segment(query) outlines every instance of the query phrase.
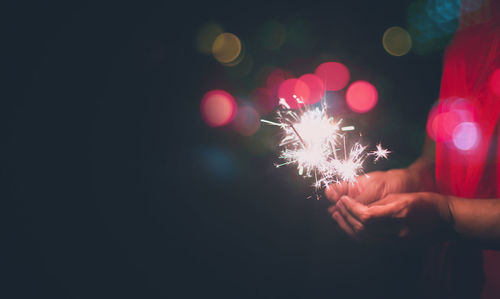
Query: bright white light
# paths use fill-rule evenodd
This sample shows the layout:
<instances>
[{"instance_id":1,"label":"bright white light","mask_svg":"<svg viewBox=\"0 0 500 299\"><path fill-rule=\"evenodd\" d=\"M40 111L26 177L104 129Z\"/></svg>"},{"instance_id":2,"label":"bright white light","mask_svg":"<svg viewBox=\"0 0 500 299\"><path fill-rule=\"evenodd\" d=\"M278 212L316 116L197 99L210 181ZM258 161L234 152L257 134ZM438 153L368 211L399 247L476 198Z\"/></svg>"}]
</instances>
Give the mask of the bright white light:
<instances>
[{"instance_id":1,"label":"bright white light","mask_svg":"<svg viewBox=\"0 0 500 299\"><path fill-rule=\"evenodd\" d=\"M453 143L458 149L466 151L473 149L477 145L479 137L479 129L477 124L473 122L463 122L456 126L453 132Z\"/></svg>"}]
</instances>

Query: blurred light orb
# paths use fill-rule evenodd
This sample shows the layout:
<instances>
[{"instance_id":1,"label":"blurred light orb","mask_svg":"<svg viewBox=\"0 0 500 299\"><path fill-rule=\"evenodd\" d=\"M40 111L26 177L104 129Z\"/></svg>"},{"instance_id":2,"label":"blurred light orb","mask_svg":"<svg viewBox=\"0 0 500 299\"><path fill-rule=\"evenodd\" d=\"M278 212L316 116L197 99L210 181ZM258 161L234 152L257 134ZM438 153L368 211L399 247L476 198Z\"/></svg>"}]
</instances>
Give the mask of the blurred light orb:
<instances>
[{"instance_id":1,"label":"blurred light orb","mask_svg":"<svg viewBox=\"0 0 500 299\"><path fill-rule=\"evenodd\" d=\"M477 123L473 122L464 122L457 125L453 131L453 144L459 149L465 151L473 149L478 143L479 139L479 128Z\"/></svg>"},{"instance_id":2,"label":"blurred light orb","mask_svg":"<svg viewBox=\"0 0 500 299\"><path fill-rule=\"evenodd\" d=\"M493 93L497 96L500 97L500 68L494 71L490 79L490 88Z\"/></svg>"},{"instance_id":3,"label":"blurred light orb","mask_svg":"<svg viewBox=\"0 0 500 299\"><path fill-rule=\"evenodd\" d=\"M212 46L215 40L223 31L222 27L218 24L212 23L207 23L201 27L198 31L196 35L196 39L195 41L197 50L202 53L208 55L212 54Z\"/></svg>"},{"instance_id":4,"label":"blurred light orb","mask_svg":"<svg viewBox=\"0 0 500 299\"><path fill-rule=\"evenodd\" d=\"M253 107L249 106L239 106L237 114L234 123L235 130L242 135L246 136L250 136L256 133L260 127L260 115Z\"/></svg>"},{"instance_id":5,"label":"blurred light orb","mask_svg":"<svg viewBox=\"0 0 500 299\"><path fill-rule=\"evenodd\" d=\"M371 84L369 82L360 80L352 83L348 88L346 94L346 100L349 107L352 111L359 113L363 113L367 112L373 108L376 104L378 99L378 94L376 88Z\"/></svg>"},{"instance_id":6,"label":"blurred light orb","mask_svg":"<svg viewBox=\"0 0 500 299\"><path fill-rule=\"evenodd\" d=\"M304 99L309 99L310 93L308 85L304 82L298 79L286 79L280 86L278 92L278 96L280 100L284 99L291 109L296 109L303 106L307 100Z\"/></svg>"},{"instance_id":7,"label":"blurred light orb","mask_svg":"<svg viewBox=\"0 0 500 299\"><path fill-rule=\"evenodd\" d=\"M216 60L223 64L228 64L235 61L240 55L242 50L242 45L240 39L235 35L231 33L223 33L218 35L212 45L212 54Z\"/></svg>"},{"instance_id":8,"label":"blurred light orb","mask_svg":"<svg viewBox=\"0 0 500 299\"><path fill-rule=\"evenodd\" d=\"M455 136L457 133L455 131L458 126L463 123L475 123L478 118L477 111L473 103L465 99L456 97L451 97L453 98L444 99L438 102L430 111L427 123L427 132L430 137L437 142L454 142Z\"/></svg>"},{"instance_id":9,"label":"blurred light orb","mask_svg":"<svg viewBox=\"0 0 500 299\"><path fill-rule=\"evenodd\" d=\"M455 20L460 16L461 4L461 0L427 0L426 8L426 12L428 16L438 24L442 24L450 21Z\"/></svg>"},{"instance_id":10,"label":"blurred light orb","mask_svg":"<svg viewBox=\"0 0 500 299\"><path fill-rule=\"evenodd\" d=\"M274 21L268 21L262 24L260 28L258 40L260 44L264 49L273 50L278 50L284 43L286 39L286 29L282 24L278 22L273 20Z\"/></svg>"},{"instance_id":11,"label":"blurred light orb","mask_svg":"<svg viewBox=\"0 0 500 299\"><path fill-rule=\"evenodd\" d=\"M308 86L309 90L309 97L305 98L304 99L305 104L312 104L316 103L322 99L326 91L325 88L323 81L316 75L312 74L305 74L300 77L299 80L303 82Z\"/></svg>"},{"instance_id":12,"label":"blurred light orb","mask_svg":"<svg viewBox=\"0 0 500 299\"><path fill-rule=\"evenodd\" d=\"M252 71L254 64L252 57L249 55L243 55L243 50L241 56L235 60L235 63L225 64L226 68L225 69L228 74L232 76L239 77L244 77L246 76Z\"/></svg>"},{"instance_id":13,"label":"blurred light orb","mask_svg":"<svg viewBox=\"0 0 500 299\"><path fill-rule=\"evenodd\" d=\"M227 92L223 90L213 90L206 93L201 100L200 109L201 114L202 118L207 125L214 127L222 126L232 121L237 111L237 106L235 101L232 95Z\"/></svg>"},{"instance_id":14,"label":"blurred light orb","mask_svg":"<svg viewBox=\"0 0 500 299\"><path fill-rule=\"evenodd\" d=\"M391 55L396 56L402 56L408 53L412 46L412 40L410 34L403 28L398 26L394 26L389 28L384 32L382 40L383 46L386 51Z\"/></svg>"},{"instance_id":15,"label":"blurred light orb","mask_svg":"<svg viewBox=\"0 0 500 299\"><path fill-rule=\"evenodd\" d=\"M266 79L266 85L268 88L277 92L280 86L284 81L288 79L293 78L292 74L284 70L277 68L272 70L269 74Z\"/></svg>"},{"instance_id":16,"label":"blurred light orb","mask_svg":"<svg viewBox=\"0 0 500 299\"><path fill-rule=\"evenodd\" d=\"M263 115L267 114L270 112L277 106L278 102L277 97L274 96L272 91L270 89L266 88L257 88L251 93L250 97L253 103L259 112Z\"/></svg>"},{"instance_id":17,"label":"blurred light orb","mask_svg":"<svg viewBox=\"0 0 500 299\"><path fill-rule=\"evenodd\" d=\"M333 91L337 91L342 89L348 84L350 77L350 73L347 67L341 63L337 62L326 62L321 64L316 68L315 73L324 83L326 90Z\"/></svg>"},{"instance_id":18,"label":"blurred light orb","mask_svg":"<svg viewBox=\"0 0 500 299\"><path fill-rule=\"evenodd\" d=\"M207 172L209 179L224 180L230 180L235 178L238 174L238 169L237 164L234 157L232 153L226 149L222 147L202 147L197 150L199 166L201 171Z\"/></svg>"}]
</instances>

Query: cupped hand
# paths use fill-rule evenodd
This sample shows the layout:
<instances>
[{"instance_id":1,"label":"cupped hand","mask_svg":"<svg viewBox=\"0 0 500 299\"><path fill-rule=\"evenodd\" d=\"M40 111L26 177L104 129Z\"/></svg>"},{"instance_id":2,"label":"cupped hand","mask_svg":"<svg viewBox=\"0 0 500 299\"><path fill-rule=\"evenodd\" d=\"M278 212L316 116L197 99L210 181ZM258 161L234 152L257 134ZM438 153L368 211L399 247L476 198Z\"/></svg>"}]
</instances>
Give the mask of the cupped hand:
<instances>
[{"instance_id":1,"label":"cupped hand","mask_svg":"<svg viewBox=\"0 0 500 299\"><path fill-rule=\"evenodd\" d=\"M364 204L357 201L348 196L342 196L337 203L337 210L332 213L332 217L339 225L346 234L355 239L363 241L375 241L392 240L400 238L414 238L430 240L442 237L448 233L452 228L452 223L448 197L440 194L428 192L411 193L389 194L381 200L369 205Z\"/></svg>"},{"instance_id":2,"label":"cupped hand","mask_svg":"<svg viewBox=\"0 0 500 299\"><path fill-rule=\"evenodd\" d=\"M369 173L358 177L355 182L342 182L329 185L325 190L325 194L328 199L334 203L338 201L341 196L346 195L357 200L359 203L369 204L385 197L389 194L396 193L405 193L417 191L415 176L409 169L395 169L387 171L378 171ZM333 206L330 210L334 210Z\"/></svg>"}]
</instances>

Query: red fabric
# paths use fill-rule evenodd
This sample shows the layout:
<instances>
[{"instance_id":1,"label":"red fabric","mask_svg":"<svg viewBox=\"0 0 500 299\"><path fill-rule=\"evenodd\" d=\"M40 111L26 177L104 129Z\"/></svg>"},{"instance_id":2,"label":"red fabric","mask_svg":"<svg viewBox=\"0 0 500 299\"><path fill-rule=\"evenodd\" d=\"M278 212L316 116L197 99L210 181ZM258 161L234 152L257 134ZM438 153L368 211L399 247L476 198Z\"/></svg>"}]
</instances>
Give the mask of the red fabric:
<instances>
[{"instance_id":1,"label":"red fabric","mask_svg":"<svg viewBox=\"0 0 500 299\"><path fill-rule=\"evenodd\" d=\"M460 98L469 101L473 116L473 120L478 124L480 133L477 145L472 150L460 150L454 145L452 140L436 140L436 183L438 192L466 198L500 198L500 167L498 163L500 159L500 141L498 127L500 115L500 98L491 91L489 81L493 72L500 67L500 1L492 0L490 9L482 12L488 14L489 21L476 23L460 30L455 36L447 50L445 56L440 95L440 103ZM484 251L483 257L485 281L483 285L482 294L482 299L500 298L500 252ZM462 263L463 260L453 260L448 256L447 263ZM450 283L460 287L460 282ZM448 297L452 297L451 292L446 291ZM449 279L439 278L441 282ZM475 273L469 273L472 279ZM467 256L462 256L461 259L467 259ZM440 271L447 272L446 268ZM451 286L440 286L446 288ZM464 277L455 275L454 277Z\"/></svg>"}]
</instances>

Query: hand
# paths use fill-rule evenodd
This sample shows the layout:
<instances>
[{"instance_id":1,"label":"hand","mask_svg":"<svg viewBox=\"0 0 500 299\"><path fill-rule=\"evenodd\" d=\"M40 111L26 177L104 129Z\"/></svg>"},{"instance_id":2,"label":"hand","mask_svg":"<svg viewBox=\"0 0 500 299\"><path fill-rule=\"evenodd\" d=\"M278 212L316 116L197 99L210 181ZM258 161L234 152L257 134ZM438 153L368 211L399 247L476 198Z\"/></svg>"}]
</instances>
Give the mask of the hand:
<instances>
[{"instance_id":1,"label":"hand","mask_svg":"<svg viewBox=\"0 0 500 299\"><path fill-rule=\"evenodd\" d=\"M325 194L328 199L335 203L341 196L346 195L356 199L357 201L365 204L369 204L385 197L389 194L396 193L403 193L414 192L418 190L416 179L416 175L408 169L395 169L393 170L372 172L368 174L358 177L355 183L343 182L329 185L325 190ZM335 208L334 206L330 208L330 212L334 212Z\"/></svg>"},{"instance_id":2,"label":"hand","mask_svg":"<svg viewBox=\"0 0 500 299\"><path fill-rule=\"evenodd\" d=\"M381 200L369 205L362 204L347 196L342 196L337 203L337 210L331 214L333 218L346 233L354 239L370 241L377 240L391 240L401 238L433 239L437 237L442 237L453 227L452 223L448 197L436 193L426 192L413 193L390 194Z\"/></svg>"}]
</instances>

